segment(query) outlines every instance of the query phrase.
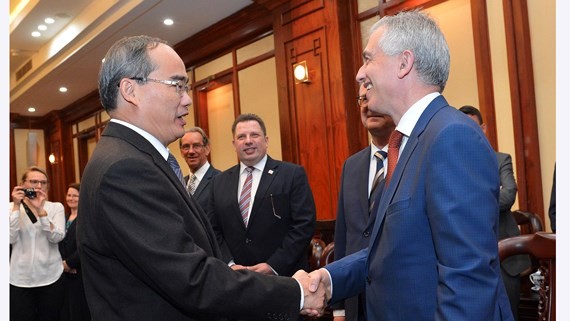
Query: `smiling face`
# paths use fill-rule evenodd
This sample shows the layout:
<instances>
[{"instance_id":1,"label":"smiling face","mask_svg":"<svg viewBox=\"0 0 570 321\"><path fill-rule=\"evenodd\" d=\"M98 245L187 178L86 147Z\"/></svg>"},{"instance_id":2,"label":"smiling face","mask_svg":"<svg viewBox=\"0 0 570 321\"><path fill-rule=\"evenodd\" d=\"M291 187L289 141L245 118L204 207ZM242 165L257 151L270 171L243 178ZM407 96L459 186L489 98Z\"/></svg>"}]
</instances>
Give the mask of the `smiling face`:
<instances>
[{"instance_id":1,"label":"smiling face","mask_svg":"<svg viewBox=\"0 0 570 321\"><path fill-rule=\"evenodd\" d=\"M368 108L372 111L383 114L391 115L393 102L399 97L398 82L399 61L398 56L388 56L382 52L378 45L379 41L384 33L383 26L373 32L363 52L363 64L359 70L356 78L358 82L362 83L366 91L366 95L368 102Z\"/></svg>"},{"instance_id":2,"label":"smiling face","mask_svg":"<svg viewBox=\"0 0 570 321\"><path fill-rule=\"evenodd\" d=\"M162 83L150 81L144 82L138 82L133 80L134 84L134 96L137 102L137 112L139 113L136 125L148 132L166 146L184 135L185 131L184 127L186 123L183 117L187 115L189 106L193 102L188 94L182 89L181 94L177 93L176 86L169 85ZM187 81L187 76L184 64L175 51L170 47L160 43L156 48L149 49L148 53L151 60L157 68L148 75L146 78L160 80L180 80Z\"/></svg>"},{"instance_id":3,"label":"smiling face","mask_svg":"<svg viewBox=\"0 0 570 321\"><path fill-rule=\"evenodd\" d=\"M252 166L259 162L267 153L268 143L268 137L264 135L260 125L257 121L251 120L250 120L237 123L235 130L234 138L232 142L238 156L239 160L248 166Z\"/></svg>"},{"instance_id":4,"label":"smiling face","mask_svg":"<svg viewBox=\"0 0 570 321\"><path fill-rule=\"evenodd\" d=\"M79 200L79 192L77 189L70 187L67 192L66 197L66 202L70 209L75 210L73 209L77 209Z\"/></svg>"},{"instance_id":5,"label":"smiling face","mask_svg":"<svg viewBox=\"0 0 570 321\"><path fill-rule=\"evenodd\" d=\"M208 145L204 146L204 141L202 135L198 132L187 132L181 139L181 153L184 159L188 165L192 173L194 173L201 167L206 163L208 154L210 153L210 146Z\"/></svg>"},{"instance_id":6,"label":"smiling face","mask_svg":"<svg viewBox=\"0 0 570 321\"><path fill-rule=\"evenodd\" d=\"M360 104L360 112L361 120L365 128L369 131L372 136L379 137L388 137L395 127L395 126L392 120L389 116L372 111L368 107L368 101L366 100ZM367 94L367 90L362 84L359 88L359 95L362 96Z\"/></svg>"}]
</instances>

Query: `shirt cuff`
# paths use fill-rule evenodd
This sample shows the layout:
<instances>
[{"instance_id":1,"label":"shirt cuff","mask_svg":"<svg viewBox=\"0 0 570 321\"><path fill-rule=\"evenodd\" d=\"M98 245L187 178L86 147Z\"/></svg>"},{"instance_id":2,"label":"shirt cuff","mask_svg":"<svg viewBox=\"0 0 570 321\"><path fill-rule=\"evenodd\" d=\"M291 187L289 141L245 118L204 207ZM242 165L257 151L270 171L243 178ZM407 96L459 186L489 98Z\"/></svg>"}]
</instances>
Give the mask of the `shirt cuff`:
<instances>
[{"instance_id":1,"label":"shirt cuff","mask_svg":"<svg viewBox=\"0 0 570 321\"><path fill-rule=\"evenodd\" d=\"M321 270L324 270L328 276L331 288L331 299L333 295L333 285L332 278L329 271L325 268L321 268Z\"/></svg>"},{"instance_id":2,"label":"shirt cuff","mask_svg":"<svg viewBox=\"0 0 570 321\"><path fill-rule=\"evenodd\" d=\"M345 315L345 310L333 310L333 317L344 317Z\"/></svg>"},{"instance_id":3,"label":"shirt cuff","mask_svg":"<svg viewBox=\"0 0 570 321\"><path fill-rule=\"evenodd\" d=\"M303 287L300 282L296 279L293 279L298 283L300 290L301 295L300 298L300 305L299 310L300 312L303 308L304 304L304 292Z\"/></svg>"}]
</instances>

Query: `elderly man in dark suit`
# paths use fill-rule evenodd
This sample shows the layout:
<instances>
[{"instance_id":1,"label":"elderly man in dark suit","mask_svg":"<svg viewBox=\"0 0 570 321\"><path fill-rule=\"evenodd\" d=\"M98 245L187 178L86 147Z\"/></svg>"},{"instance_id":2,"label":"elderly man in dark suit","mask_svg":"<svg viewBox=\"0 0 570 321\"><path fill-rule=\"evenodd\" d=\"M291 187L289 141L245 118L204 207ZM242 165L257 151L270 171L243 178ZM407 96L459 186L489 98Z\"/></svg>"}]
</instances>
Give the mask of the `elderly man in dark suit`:
<instances>
[{"instance_id":1,"label":"elderly man in dark suit","mask_svg":"<svg viewBox=\"0 0 570 321\"><path fill-rule=\"evenodd\" d=\"M512 158L510 154L495 151L499 168L500 182L499 207L499 232L498 236L499 240L509 237L520 235L520 231L516 222L511 213L511 208L515 201L517 190L517 185L515 180L513 171ZM520 273L526 270L531 265L530 258L526 255L516 255L505 259L501 264L501 270L502 276L509 299L515 320L518 320L518 309L520 301ZM458 109L476 122L486 135L486 125L479 110L472 106L466 105Z\"/></svg>"},{"instance_id":2,"label":"elderly man in dark suit","mask_svg":"<svg viewBox=\"0 0 570 321\"><path fill-rule=\"evenodd\" d=\"M376 216L375 214L384 182L385 170L384 163L386 159L388 139L396 126L390 117L376 112L368 108L368 102L366 98L366 88L360 84L358 102L362 123L369 133L371 140L370 145L347 159L343 166L337 212L335 231L335 246L334 255L335 259L340 259L367 247ZM333 313L335 321L343 320L343 315L347 321L365 320L364 293L359 296L351 297L335 307Z\"/></svg>"},{"instance_id":3,"label":"elderly man in dark suit","mask_svg":"<svg viewBox=\"0 0 570 321\"><path fill-rule=\"evenodd\" d=\"M252 114L242 114L237 117L232 126L233 144L239 159L240 163L217 176L213 179L209 216L223 248L228 250L226 260L235 269L245 268L265 274L290 276L299 269L308 269L307 249L314 232L316 223L315 204L305 171L300 165L275 160L267 155L268 139L264 122L259 116Z\"/></svg>"},{"instance_id":4,"label":"elderly man in dark suit","mask_svg":"<svg viewBox=\"0 0 570 321\"><path fill-rule=\"evenodd\" d=\"M213 167L209 162L207 157L210 153L210 142L208 137L202 128L198 127L192 127L187 130L183 137L180 138L179 143L181 154L186 162L190 170L190 174L184 177L187 191L194 197L206 214L208 211L208 205L210 196L211 186L210 182L214 176L218 175L221 171Z\"/></svg>"},{"instance_id":5,"label":"elderly man in dark suit","mask_svg":"<svg viewBox=\"0 0 570 321\"><path fill-rule=\"evenodd\" d=\"M185 189L180 167L166 146L184 135L185 116L192 101L188 94L187 75L184 63L175 51L160 39L143 36L136 36L121 39L112 46L105 58L100 71L99 88L102 105L111 117L82 175L77 233L87 299L94 320L117 321L124 320L225 320L229 317L252 320L276 320L297 318L301 306L305 308L302 312L314 315L322 311L322 297L315 299L302 295L309 292L306 274L296 274L298 281L283 277L271 277L245 270L235 272L220 259L221 253L211 227L202 210Z\"/></svg>"}]
</instances>

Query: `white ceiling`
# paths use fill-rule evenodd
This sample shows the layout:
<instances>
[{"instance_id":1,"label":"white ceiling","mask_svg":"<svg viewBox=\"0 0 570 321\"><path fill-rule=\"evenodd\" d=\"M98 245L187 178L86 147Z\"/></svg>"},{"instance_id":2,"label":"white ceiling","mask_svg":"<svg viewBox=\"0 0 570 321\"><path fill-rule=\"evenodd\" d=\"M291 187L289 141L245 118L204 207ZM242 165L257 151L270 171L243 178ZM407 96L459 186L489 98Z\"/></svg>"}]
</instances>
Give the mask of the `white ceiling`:
<instances>
[{"instance_id":1,"label":"white ceiling","mask_svg":"<svg viewBox=\"0 0 570 321\"><path fill-rule=\"evenodd\" d=\"M97 88L97 77L101 60L110 46L117 40L125 36L145 34L161 38L173 45L228 16L253 3L253 0L19 0L10 0L10 112L28 116L43 116L51 111L64 108ZM32 38L31 33L48 16L53 17L56 21L38 38ZM21 79L16 81L15 72L31 59L33 68ZM167 26L162 23L167 17L174 20L173 26ZM61 85L69 88L65 94L58 91ZM26 110L32 105L37 111L31 114ZM23 9L16 14L19 2Z\"/></svg>"}]
</instances>

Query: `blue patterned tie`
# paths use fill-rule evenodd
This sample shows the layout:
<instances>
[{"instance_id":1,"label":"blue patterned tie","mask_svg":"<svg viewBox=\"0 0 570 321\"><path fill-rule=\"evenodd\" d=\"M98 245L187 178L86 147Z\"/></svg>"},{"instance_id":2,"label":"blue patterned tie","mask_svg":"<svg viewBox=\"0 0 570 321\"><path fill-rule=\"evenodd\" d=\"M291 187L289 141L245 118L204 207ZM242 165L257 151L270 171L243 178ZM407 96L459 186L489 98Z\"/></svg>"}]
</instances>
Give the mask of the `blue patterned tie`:
<instances>
[{"instance_id":1,"label":"blue patterned tie","mask_svg":"<svg viewBox=\"0 0 570 321\"><path fill-rule=\"evenodd\" d=\"M174 156L170 153L169 154L167 161L170 166L178 178L182 185L183 186L185 186L184 181L184 179L179 165L177 161Z\"/></svg>"}]
</instances>

